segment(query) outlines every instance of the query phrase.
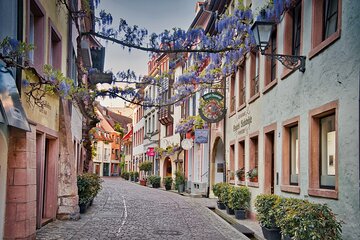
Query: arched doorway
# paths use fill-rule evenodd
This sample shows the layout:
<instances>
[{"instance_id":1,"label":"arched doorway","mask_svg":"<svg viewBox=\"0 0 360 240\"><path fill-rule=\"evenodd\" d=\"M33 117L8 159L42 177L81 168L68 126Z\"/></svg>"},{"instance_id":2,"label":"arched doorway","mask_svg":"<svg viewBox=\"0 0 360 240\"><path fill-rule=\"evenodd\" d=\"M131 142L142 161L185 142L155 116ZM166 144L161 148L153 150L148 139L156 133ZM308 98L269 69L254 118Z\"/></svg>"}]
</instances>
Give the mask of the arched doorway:
<instances>
[{"instance_id":1,"label":"arched doorway","mask_svg":"<svg viewBox=\"0 0 360 240\"><path fill-rule=\"evenodd\" d=\"M166 157L164 161L163 172L164 177L170 176L171 178L172 174L172 166L171 159L168 157Z\"/></svg>"},{"instance_id":2,"label":"arched doorway","mask_svg":"<svg viewBox=\"0 0 360 240\"><path fill-rule=\"evenodd\" d=\"M224 145L223 140L219 137L217 137L214 142L213 149L212 147L212 152L210 168L211 177L210 180L210 186L212 186L217 183L222 182L224 182L224 178L226 169L224 155Z\"/></svg>"}]
</instances>

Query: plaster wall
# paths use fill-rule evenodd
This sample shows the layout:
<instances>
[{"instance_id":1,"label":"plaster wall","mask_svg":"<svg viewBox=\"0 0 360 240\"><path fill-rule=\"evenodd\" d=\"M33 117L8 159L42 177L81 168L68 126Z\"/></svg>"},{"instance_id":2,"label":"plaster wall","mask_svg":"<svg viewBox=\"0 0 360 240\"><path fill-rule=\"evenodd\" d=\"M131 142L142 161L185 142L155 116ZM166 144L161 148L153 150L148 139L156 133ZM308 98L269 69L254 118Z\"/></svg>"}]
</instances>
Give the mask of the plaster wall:
<instances>
[{"instance_id":1,"label":"plaster wall","mask_svg":"<svg viewBox=\"0 0 360 240\"><path fill-rule=\"evenodd\" d=\"M272 89L264 94L264 66L260 65L260 98L249 104L245 108L231 117L227 116L226 141L226 158L228 164L230 140L236 142L245 137L245 170L249 171L249 134L259 130L259 187L250 187L252 194L252 203L257 194L264 192L264 127L276 122L275 147L275 170L279 175L279 182L275 184L275 194L291 197L304 198L314 202L327 203L340 219L344 221L343 228L343 239L356 239L360 238L358 215L360 214L359 207L359 81L360 57L358 53L360 49L360 43L358 39L360 32L360 21L357 20L360 7L360 1L342 1L342 16L341 37L313 58L309 59L309 53L311 49L312 13L312 1L303 0L303 4L302 55L307 56L305 73L295 71L286 77L282 78L284 67L277 61L278 82ZM339 194L338 199L333 199L312 197L308 195L309 177L309 155L310 151L309 144L310 139L309 132L309 111L333 101L338 101L338 178ZM285 193L280 190L282 166L281 162L282 144L282 122L296 116L300 116L299 129L300 168L299 177L300 194ZM278 25L278 53L283 53L284 21ZM252 117L252 122L244 133L241 128L235 131L234 127L247 117L246 113ZM235 144L235 166L238 170L237 162L238 144ZM260 63L264 63L264 57L261 56ZM249 98L249 87L247 91L247 101ZM247 87L249 84L249 74L247 80Z\"/></svg>"}]
</instances>

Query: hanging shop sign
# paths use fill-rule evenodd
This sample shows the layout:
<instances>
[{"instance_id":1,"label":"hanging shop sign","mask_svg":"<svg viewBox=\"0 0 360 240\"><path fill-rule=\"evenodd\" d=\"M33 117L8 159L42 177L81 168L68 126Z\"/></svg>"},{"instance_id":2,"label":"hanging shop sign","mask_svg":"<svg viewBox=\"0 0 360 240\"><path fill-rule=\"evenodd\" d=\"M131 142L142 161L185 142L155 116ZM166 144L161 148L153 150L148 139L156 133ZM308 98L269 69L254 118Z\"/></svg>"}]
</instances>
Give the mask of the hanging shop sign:
<instances>
[{"instance_id":1,"label":"hanging shop sign","mask_svg":"<svg viewBox=\"0 0 360 240\"><path fill-rule=\"evenodd\" d=\"M208 143L208 129L196 129L195 132L195 143L201 144L204 143Z\"/></svg>"},{"instance_id":2,"label":"hanging shop sign","mask_svg":"<svg viewBox=\"0 0 360 240\"><path fill-rule=\"evenodd\" d=\"M202 96L202 103L199 109L199 114L203 120L204 120L209 123L215 123L220 121L224 118L226 114L226 110L224 106L224 96L218 92L211 92Z\"/></svg>"},{"instance_id":3,"label":"hanging shop sign","mask_svg":"<svg viewBox=\"0 0 360 240\"><path fill-rule=\"evenodd\" d=\"M151 148L148 148L147 153L146 151L147 156L155 156L155 152L153 147L149 147Z\"/></svg>"},{"instance_id":4,"label":"hanging shop sign","mask_svg":"<svg viewBox=\"0 0 360 240\"><path fill-rule=\"evenodd\" d=\"M192 139L183 139L181 143L181 147L185 150L186 150L186 151L191 149L193 147L193 143Z\"/></svg>"},{"instance_id":5,"label":"hanging shop sign","mask_svg":"<svg viewBox=\"0 0 360 240\"><path fill-rule=\"evenodd\" d=\"M22 106L19 93L17 89L15 80L12 75L11 72L4 67L0 66L0 103L4 109L4 113L5 117L4 116L2 120L4 123L6 118L7 124L14 127L22 129L26 131L30 131L30 127L26 117L26 115Z\"/></svg>"}]
</instances>

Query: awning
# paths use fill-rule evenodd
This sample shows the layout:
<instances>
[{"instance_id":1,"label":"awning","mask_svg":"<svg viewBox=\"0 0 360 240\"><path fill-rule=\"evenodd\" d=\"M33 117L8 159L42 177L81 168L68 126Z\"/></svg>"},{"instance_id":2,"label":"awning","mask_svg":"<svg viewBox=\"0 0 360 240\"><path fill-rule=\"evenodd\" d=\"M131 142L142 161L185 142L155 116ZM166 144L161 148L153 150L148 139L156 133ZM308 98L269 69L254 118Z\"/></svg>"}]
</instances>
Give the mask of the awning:
<instances>
[{"instance_id":1,"label":"awning","mask_svg":"<svg viewBox=\"0 0 360 240\"><path fill-rule=\"evenodd\" d=\"M21 103L19 93L17 89L15 80L12 75L11 72L4 67L0 65L0 122L7 124L14 127L22 129L26 131L30 131L30 127L28 122L23 108Z\"/></svg>"},{"instance_id":2,"label":"awning","mask_svg":"<svg viewBox=\"0 0 360 240\"><path fill-rule=\"evenodd\" d=\"M123 138L122 140L124 141L130 139L130 138L132 135L133 129L131 129Z\"/></svg>"}]
</instances>

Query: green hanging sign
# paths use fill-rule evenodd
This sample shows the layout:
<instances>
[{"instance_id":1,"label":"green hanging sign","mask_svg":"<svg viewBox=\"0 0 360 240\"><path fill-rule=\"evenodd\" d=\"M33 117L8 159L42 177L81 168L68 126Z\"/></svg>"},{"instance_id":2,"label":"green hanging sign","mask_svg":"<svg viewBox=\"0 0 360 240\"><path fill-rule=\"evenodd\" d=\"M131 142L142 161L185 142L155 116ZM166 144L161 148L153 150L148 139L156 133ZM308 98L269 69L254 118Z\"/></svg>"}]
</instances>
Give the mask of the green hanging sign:
<instances>
[{"instance_id":1,"label":"green hanging sign","mask_svg":"<svg viewBox=\"0 0 360 240\"><path fill-rule=\"evenodd\" d=\"M224 118L226 114L226 110L224 106L224 96L218 92L211 92L202 96L201 104L199 110L199 115L200 115L202 119L209 123L215 123L220 121Z\"/></svg>"}]
</instances>

